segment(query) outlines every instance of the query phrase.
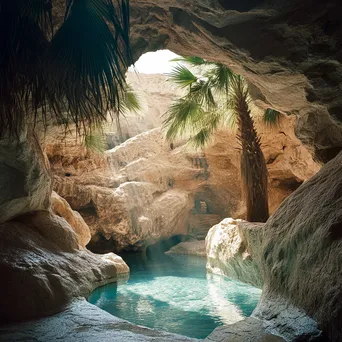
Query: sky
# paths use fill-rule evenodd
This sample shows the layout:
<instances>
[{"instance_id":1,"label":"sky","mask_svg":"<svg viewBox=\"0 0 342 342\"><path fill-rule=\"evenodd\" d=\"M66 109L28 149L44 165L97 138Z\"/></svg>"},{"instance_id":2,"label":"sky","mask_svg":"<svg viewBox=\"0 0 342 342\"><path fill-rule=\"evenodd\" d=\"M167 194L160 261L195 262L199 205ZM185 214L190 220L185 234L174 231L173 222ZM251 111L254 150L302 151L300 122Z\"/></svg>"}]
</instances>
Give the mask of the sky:
<instances>
[{"instance_id":1,"label":"sky","mask_svg":"<svg viewBox=\"0 0 342 342\"><path fill-rule=\"evenodd\" d=\"M147 74L154 74L159 73L164 74L170 72L172 68L178 63L169 61L180 56L168 50L159 50L155 52L150 52L143 54L135 64L135 68L137 72ZM128 71L135 71L131 66Z\"/></svg>"}]
</instances>

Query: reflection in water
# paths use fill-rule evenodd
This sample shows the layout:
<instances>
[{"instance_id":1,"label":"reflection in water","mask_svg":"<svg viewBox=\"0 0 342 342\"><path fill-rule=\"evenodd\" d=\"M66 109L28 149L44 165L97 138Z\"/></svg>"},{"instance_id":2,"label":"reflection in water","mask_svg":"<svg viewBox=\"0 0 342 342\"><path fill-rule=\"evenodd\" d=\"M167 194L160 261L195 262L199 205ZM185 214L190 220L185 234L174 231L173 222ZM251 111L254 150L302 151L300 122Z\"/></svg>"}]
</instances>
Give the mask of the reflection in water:
<instances>
[{"instance_id":1,"label":"reflection in water","mask_svg":"<svg viewBox=\"0 0 342 342\"><path fill-rule=\"evenodd\" d=\"M206 274L205 265L205 259L200 257L159 255L155 258L147 258L138 254L122 256L131 268L131 276L127 284L111 284L95 290L89 297L89 301L114 315L127 320L133 323L192 337L203 338L210 334L217 326L236 322L251 314L258 301L261 291L253 287L219 276Z\"/></svg>"}]
</instances>

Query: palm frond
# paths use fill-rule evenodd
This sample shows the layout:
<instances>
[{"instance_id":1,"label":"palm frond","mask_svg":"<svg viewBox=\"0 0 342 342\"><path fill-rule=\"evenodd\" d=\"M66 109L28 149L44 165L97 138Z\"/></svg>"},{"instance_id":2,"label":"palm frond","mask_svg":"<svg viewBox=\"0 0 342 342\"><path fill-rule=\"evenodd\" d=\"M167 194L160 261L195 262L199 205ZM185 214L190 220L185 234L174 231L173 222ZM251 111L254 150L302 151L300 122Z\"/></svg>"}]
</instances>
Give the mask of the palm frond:
<instances>
[{"instance_id":1,"label":"palm frond","mask_svg":"<svg viewBox=\"0 0 342 342\"><path fill-rule=\"evenodd\" d=\"M185 88L195 83L198 79L188 68L184 66L179 64L172 69L170 73L167 74L169 80L180 86L181 88Z\"/></svg>"},{"instance_id":2,"label":"palm frond","mask_svg":"<svg viewBox=\"0 0 342 342\"><path fill-rule=\"evenodd\" d=\"M230 87L230 84L235 75L230 68L222 64L216 63L214 63L212 68L205 73L206 77L211 80L212 86L216 91L221 92L228 96L229 91Z\"/></svg>"},{"instance_id":3,"label":"palm frond","mask_svg":"<svg viewBox=\"0 0 342 342\"><path fill-rule=\"evenodd\" d=\"M279 111L269 108L264 111L263 120L266 125L272 126L276 126L280 123L282 116L282 115Z\"/></svg>"},{"instance_id":4,"label":"palm frond","mask_svg":"<svg viewBox=\"0 0 342 342\"><path fill-rule=\"evenodd\" d=\"M167 130L166 135L167 140L172 141L178 136L180 136L186 132L190 128L196 127L203 113L203 110L200 104L192 98L186 95L185 97L175 100L169 109L165 114L166 118L163 122L163 127Z\"/></svg>"},{"instance_id":5,"label":"palm frond","mask_svg":"<svg viewBox=\"0 0 342 342\"><path fill-rule=\"evenodd\" d=\"M65 6L65 21L54 36L52 26L52 0L0 0L0 138L6 134L18 135L25 125L41 121L44 125L50 117L59 118L67 116L77 125L81 124L85 127L105 119L107 109L118 108L120 93L125 83L125 70L131 63L131 56L129 46L129 0L93 0L85 1L67 0Z\"/></svg>"},{"instance_id":6,"label":"palm frond","mask_svg":"<svg viewBox=\"0 0 342 342\"><path fill-rule=\"evenodd\" d=\"M98 153L103 153L106 149L106 144L104 135L99 132L88 132L84 137L84 146L88 149Z\"/></svg>"},{"instance_id":7,"label":"palm frond","mask_svg":"<svg viewBox=\"0 0 342 342\"><path fill-rule=\"evenodd\" d=\"M132 87L130 85L126 85L123 92L121 94L119 104L119 113L124 116L127 112L140 113L138 112L142 110L142 107L140 99L138 93L134 91Z\"/></svg>"}]
</instances>

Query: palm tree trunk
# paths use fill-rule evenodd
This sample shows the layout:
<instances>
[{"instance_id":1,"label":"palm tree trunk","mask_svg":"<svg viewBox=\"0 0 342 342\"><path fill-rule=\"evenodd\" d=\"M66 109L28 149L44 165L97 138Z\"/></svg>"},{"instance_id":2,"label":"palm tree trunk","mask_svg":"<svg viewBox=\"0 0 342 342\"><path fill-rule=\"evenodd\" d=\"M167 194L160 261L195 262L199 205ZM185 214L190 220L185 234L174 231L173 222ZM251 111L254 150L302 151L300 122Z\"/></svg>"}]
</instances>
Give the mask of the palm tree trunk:
<instances>
[{"instance_id":1,"label":"palm tree trunk","mask_svg":"<svg viewBox=\"0 0 342 342\"><path fill-rule=\"evenodd\" d=\"M257 134L252 117L250 116L250 112L248 104L248 91L241 83L236 90L236 103L238 115L238 138L241 144L241 173L243 189L245 196L247 208L247 220L251 222L266 222L269 216L268 199L268 174L265 159L261 149L260 138Z\"/></svg>"}]
</instances>

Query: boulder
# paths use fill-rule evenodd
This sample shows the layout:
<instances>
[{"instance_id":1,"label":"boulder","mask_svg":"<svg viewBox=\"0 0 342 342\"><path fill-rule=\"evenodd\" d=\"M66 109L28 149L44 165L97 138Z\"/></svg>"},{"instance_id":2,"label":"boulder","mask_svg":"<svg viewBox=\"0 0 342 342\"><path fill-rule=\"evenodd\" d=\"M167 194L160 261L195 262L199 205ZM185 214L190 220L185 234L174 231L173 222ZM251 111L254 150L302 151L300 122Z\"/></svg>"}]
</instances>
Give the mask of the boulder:
<instances>
[{"instance_id":1,"label":"boulder","mask_svg":"<svg viewBox=\"0 0 342 342\"><path fill-rule=\"evenodd\" d=\"M207 264L207 270L211 272L229 277L252 285L261 288L263 284L263 281L260 270L260 264L254 258L254 253L261 248L261 237L264 223L252 224L239 220L235 220L231 218L227 218L211 228L209 231L205 241L206 246ZM253 231L247 235L245 231ZM249 238L252 233L255 238Z\"/></svg>"},{"instance_id":2,"label":"boulder","mask_svg":"<svg viewBox=\"0 0 342 342\"><path fill-rule=\"evenodd\" d=\"M191 255L205 257L206 255L205 243L203 239L198 241L194 240L195 241L188 241L182 242L174 246L168 251L167 250L166 254L176 254Z\"/></svg>"},{"instance_id":3,"label":"boulder","mask_svg":"<svg viewBox=\"0 0 342 342\"><path fill-rule=\"evenodd\" d=\"M76 211L72 210L70 206L67 201L60 196L56 192L52 191L51 205L52 211L57 215L64 218L73 229L75 231L79 245L85 248L89 242L91 238L90 230L88 226L85 222L81 215Z\"/></svg>"},{"instance_id":4,"label":"boulder","mask_svg":"<svg viewBox=\"0 0 342 342\"><path fill-rule=\"evenodd\" d=\"M5 280L1 282L0 289L4 294L0 311L1 322L5 323L30 319L53 314L62 310L77 296L87 296L95 287L117 280L120 275L126 275L130 272L128 267L121 258L112 254L104 256L95 255L84 249L80 250L75 232L64 219L48 212L37 211L0 225L0 238L1 242L0 257L0 273Z\"/></svg>"},{"instance_id":5,"label":"boulder","mask_svg":"<svg viewBox=\"0 0 342 342\"><path fill-rule=\"evenodd\" d=\"M341 176L342 152L337 157L324 166L318 173L305 183L286 200L267 222L263 230L262 245L258 253L252 254L260 261L264 283L264 289L262 298L257 308L256 315L267 320L272 327L279 328L286 324L286 320L279 313L280 306L282 312L290 312L293 305L306 313L318 322L319 326L331 341L342 341L342 329L341 325L342 317L342 289L341 285L342 277L342 220L342 181Z\"/></svg>"}]
</instances>

